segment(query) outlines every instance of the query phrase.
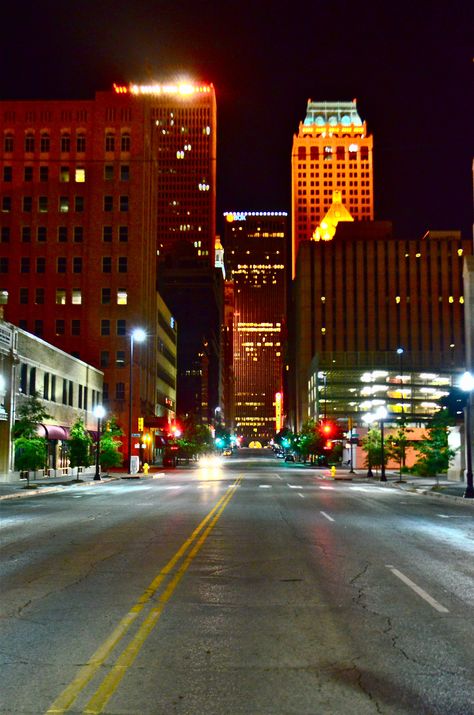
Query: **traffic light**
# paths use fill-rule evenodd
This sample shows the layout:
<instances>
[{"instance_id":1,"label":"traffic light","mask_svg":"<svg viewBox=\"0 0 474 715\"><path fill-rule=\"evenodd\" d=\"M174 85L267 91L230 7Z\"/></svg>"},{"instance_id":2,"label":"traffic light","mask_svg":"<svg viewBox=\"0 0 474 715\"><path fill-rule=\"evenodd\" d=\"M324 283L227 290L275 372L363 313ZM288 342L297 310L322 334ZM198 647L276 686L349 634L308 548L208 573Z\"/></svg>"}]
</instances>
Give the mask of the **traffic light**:
<instances>
[{"instance_id":1,"label":"traffic light","mask_svg":"<svg viewBox=\"0 0 474 715\"><path fill-rule=\"evenodd\" d=\"M175 423L173 423L170 427L170 431L169 433L170 437L175 438L175 439L180 437L182 433L181 429L179 425Z\"/></svg>"},{"instance_id":2,"label":"traffic light","mask_svg":"<svg viewBox=\"0 0 474 715\"><path fill-rule=\"evenodd\" d=\"M326 421L321 424L321 431L323 435L323 436L328 437L332 436L334 434L335 428L334 430L334 426L330 421Z\"/></svg>"}]
</instances>

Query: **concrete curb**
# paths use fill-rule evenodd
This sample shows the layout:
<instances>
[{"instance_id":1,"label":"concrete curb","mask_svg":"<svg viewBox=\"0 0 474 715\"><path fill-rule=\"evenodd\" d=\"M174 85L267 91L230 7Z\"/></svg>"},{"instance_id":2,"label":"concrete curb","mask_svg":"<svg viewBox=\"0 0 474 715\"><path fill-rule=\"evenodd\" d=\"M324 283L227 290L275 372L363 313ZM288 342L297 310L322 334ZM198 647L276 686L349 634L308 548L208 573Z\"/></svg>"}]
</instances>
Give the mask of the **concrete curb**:
<instances>
[{"instance_id":1,"label":"concrete curb","mask_svg":"<svg viewBox=\"0 0 474 715\"><path fill-rule=\"evenodd\" d=\"M429 489L412 486L411 485L405 486L401 486L395 483L385 485L388 487L397 489L401 491L405 491L412 494L416 494L431 497L445 501L461 503L469 507L474 507L474 499L467 499L461 496L451 495L433 491Z\"/></svg>"},{"instance_id":2,"label":"concrete curb","mask_svg":"<svg viewBox=\"0 0 474 715\"><path fill-rule=\"evenodd\" d=\"M38 486L35 488L21 487L22 491L16 491L9 494L0 495L0 501L25 498L61 492L71 487L96 486L120 479L122 477L116 476L118 477L113 476L97 481L92 480L84 482L71 482L67 484L44 486Z\"/></svg>"}]
</instances>

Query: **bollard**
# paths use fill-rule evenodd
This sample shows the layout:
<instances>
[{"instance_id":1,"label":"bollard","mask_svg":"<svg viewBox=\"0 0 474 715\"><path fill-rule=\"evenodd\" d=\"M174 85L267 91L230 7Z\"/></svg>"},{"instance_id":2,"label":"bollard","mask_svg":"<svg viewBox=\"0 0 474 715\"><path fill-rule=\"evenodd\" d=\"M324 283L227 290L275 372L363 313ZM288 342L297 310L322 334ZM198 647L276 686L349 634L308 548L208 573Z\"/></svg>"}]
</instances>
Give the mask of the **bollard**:
<instances>
[{"instance_id":1,"label":"bollard","mask_svg":"<svg viewBox=\"0 0 474 715\"><path fill-rule=\"evenodd\" d=\"M147 475L149 470L149 466L148 463L144 463L143 465L143 469L144 475Z\"/></svg>"}]
</instances>

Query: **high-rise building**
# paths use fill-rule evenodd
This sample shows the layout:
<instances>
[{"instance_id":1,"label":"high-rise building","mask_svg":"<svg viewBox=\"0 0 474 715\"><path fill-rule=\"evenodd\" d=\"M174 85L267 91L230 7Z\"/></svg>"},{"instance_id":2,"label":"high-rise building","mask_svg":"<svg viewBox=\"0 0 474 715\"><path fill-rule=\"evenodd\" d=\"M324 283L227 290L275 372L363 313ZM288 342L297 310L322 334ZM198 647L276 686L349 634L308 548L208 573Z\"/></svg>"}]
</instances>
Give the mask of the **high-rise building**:
<instances>
[{"instance_id":1,"label":"high-rise building","mask_svg":"<svg viewBox=\"0 0 474 715\"><path fill-rule=\"evenodd\" d=\"M157 261L182 247L204 266L213 266L215 231L215 94L211 85L114 86L112 91L97 93L91 101L0 101L0 294L6 319L104 371L104 399L127 430L130 380L132 373L134 402L132 431L136 431L137 416L154 415L161 398L157 393ZM142 326L150 338L136 347L131 374L128 370L132 330Z\"/></svg>"},{"instance_id":2,"label":"high-rise building","mask_svg":"<svg viewBox=\"0 0 474 715\"><path fill-rule=\"evenodd\" d=\"M295 284L295 347L297 411L296 425L300 426L309 415L308 408L312 398L308 390L309 374L319 376L324 383L325 409L329 415L360 418L368 402L375 405L386 401L391 411L413 416L420 420L433 410L433 397L439 390L438 373L453 373L465 366L465 349L463 268L465 257L473 254L472 241L462 238L460 232L429 231L421 238L395 239L390 222L338 222L333 240L305 241L300 246ZM412 376L405 378L400 389L402 373Z\"/></svg>"},{"instance_id":3,"label":"high-rise building","mask_svg":"<svg viewBox=\"0 0 474 715\"><path fill-rule=\"evenodd\" d=\"M298 134L294 136L292 151L292 274L294 278L298 250L300 243L313 237L314 232L331 205L333 191L339 190L344 203L355 221L372 221L374 217L373 178L373 137L367 133L366 122L360 118L355 101L347 102L315 102L308 100L306 118L299 125Z\"/></svg>"},{"instance_id":4,"label":"high-rise building","mask_svg":"<svg viewBox=\"0 0 474 715\"><path fill-rule=\"evenodd\" d=\"M224 247L227 278L234 282L234 297L233 376L235 388L235 430L248 442L253 440L266 441L275 435L276 413L275 395L282 390L283 355L282 332L286 306L286 260L287 216L286 212L229 212L225 215Z\"/></svg>"}]
</instances>

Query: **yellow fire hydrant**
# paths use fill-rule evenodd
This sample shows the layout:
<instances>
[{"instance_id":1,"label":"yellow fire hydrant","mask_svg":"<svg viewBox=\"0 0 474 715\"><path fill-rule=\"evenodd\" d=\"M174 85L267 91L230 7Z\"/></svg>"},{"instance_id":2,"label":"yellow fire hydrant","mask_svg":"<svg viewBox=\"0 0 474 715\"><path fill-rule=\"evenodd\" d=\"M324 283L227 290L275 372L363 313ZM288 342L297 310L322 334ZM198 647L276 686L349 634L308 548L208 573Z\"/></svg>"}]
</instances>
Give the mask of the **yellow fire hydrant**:
<instances>
[{"instance_id":1,"label":"yellow fire hydrant","mask_svg":"<svg viewBox=\"0 0 474 715\"><path fill-rule=\"evenodd\" d=\"M331 477L334 478L335 478L336 472L336 468L333 464L330 469Z\"/></svg>"},{"instance_id":2,"label":"yellow fire hydrant","mask_svg":"<svg viewBox=\"0 0 474 715\"><path fill-rule=\"evenodd\" d=\"M143 465L143 469L144 475L147 475L149 470L149 466L148 463L144 463Z\"/></svg>"}]
</instances>

